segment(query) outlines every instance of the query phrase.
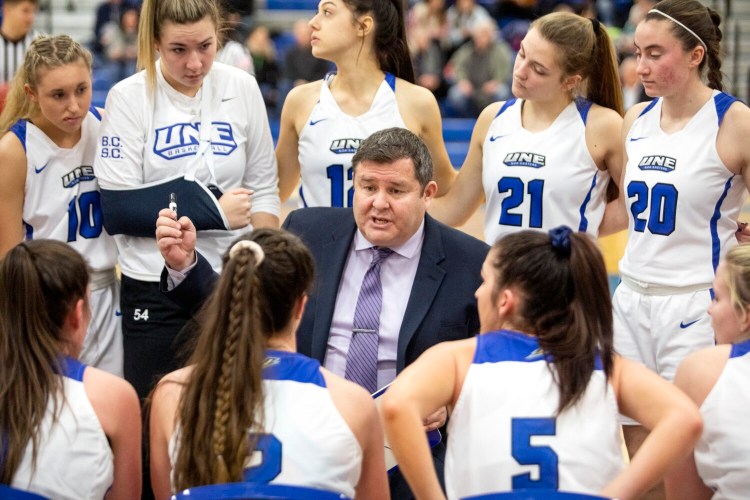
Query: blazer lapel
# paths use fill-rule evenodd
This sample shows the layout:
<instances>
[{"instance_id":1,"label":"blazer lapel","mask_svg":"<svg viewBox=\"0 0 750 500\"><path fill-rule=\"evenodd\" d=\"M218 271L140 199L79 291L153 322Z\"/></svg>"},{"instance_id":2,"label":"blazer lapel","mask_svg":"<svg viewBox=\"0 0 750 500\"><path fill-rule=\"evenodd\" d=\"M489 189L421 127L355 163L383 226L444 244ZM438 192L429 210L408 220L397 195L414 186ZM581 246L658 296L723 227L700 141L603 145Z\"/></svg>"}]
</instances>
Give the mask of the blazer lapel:
<instances>
[{"instance_id":1,"label":"blazer lapel","mask_svg":"<svg viewBox=\"0 0 750 500\"><path fill-rule=\"evenodd\" d=\"M343 217L339 224L335 226L332 232L330 242L320 247L320 253L317 257L316 267L318 271L317 278L318 284L316 296L316 305L312 343L312 357L324 364L334 310L339 286L348 254L356 229L352 213L350 211L347 217Z\"/></svg>"},{"instance_id":2,"label":"blazer lapel","mask_svg":"<svg viewBox=\"0 0 750 500\"><path fill-rule=\"evenodd\" d=\"M425 215L424 239L419 262L398 339L397 360L397 373L405 367L406 361L406 348L431 307L435 297L445 276L445 270L439 265L445 258L441 236L436 223L429 215Z\"/></svg>"}]
</instances>

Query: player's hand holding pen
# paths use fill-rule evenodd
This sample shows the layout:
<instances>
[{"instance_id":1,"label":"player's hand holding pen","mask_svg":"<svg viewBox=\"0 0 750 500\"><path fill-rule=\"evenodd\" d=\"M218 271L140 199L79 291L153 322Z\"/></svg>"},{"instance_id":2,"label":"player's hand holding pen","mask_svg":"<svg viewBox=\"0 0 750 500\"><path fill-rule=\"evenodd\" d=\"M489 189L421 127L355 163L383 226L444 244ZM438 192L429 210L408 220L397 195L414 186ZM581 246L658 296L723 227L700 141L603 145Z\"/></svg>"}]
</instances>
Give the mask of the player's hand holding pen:
<instances>
[{"instance_id":1,"label":"player's hand holding pen","mask_svg":"<svg viewBox=\"0 0 750 500\"><path fill-rule=\"evenodd\" d=\"M168 267L180 272L195 262L196 228L190 219L185 216L177 218L177 205L174 194L170 195L169 208L162 209L158 214L155 233L158 247Z\"/></svg>"}]
</instances>

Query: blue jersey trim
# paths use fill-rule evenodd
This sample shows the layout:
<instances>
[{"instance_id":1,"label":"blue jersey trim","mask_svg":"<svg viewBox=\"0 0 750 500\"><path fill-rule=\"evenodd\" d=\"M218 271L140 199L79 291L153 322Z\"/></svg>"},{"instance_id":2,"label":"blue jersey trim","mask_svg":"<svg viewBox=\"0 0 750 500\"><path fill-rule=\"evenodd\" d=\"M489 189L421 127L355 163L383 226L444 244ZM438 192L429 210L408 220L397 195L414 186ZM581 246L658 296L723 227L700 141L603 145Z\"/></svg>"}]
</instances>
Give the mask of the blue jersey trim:
<instances>
[{"instance_id":1,"label":"blue jersey trim","mask_svg":"<svg viewBox=\"0 0 750 500\"><path fill-rule=\"evenodd\" d=\"M719 239L717 228L718 221L721 216L721 206L726 197L731 186L734 175L732 175L725 184L724 190L722 194L719 198L710 221L710 227L712 246L712 259L713 271L715 273L719 263L720 251L720 245L721 243Z\"/></svg>"},{"instance_id":2,"label":"blue jersey trim","mask_svg":"<svg viewBox=\"0 0 750 500\"><path fill-rule=\"evenodd\" d=\"M84 374L87 366L76 359L66 356L62 360L61 367L63 371L62 375L66 377L77 381L82 383Z\"/></svg>"},{"instance_id":3,"label":"blue jersey trim","mask_svg":"<svg viewBox=\"0 0 750 500\"><path fill-rule=\"evenodd\" d=\"M96 117L98 121L102 121L102 116L98 109L95 106L91 105L89 111Z\"/></svg>"},{"instance_id":4,"label":"blue jersey trim","mask_svg":"<svg viewBox=\"0 0 750 500\"><path fill-rule=\"evenodd\" d=\"M301 200L303 204L303 207L307 209L308 205L304 197L303 188L304 187L300 185L299 191L299 195Z\"/></svg>"},{"instance_id":5,"label":"blue jersey trim","mask_svg":"<svg viewBox=\"0 0 750 500\"><path fill-rule=\"evenodd\" d=\"M593 102L586 99L581 98L577 98L575 101L576 106L579 113L585 126L587 122L587 117Z\"/></svg>"},{"instance_id":6,"label":"blue jersey trim","mask_svg":"<svg viewBox=\"0 0 750 500\"><path fill-rule=\"evenodd\" d=\"M476 336L477 344L472 364L494 363L507 361L514 362L536 362L541 361L553 363L553 359L540 349L537 339L519 332L508 330L500 330L481 334ZM597 353L594 364L595 370L604 370L600 355Z\"/></svg>"},{"instance_id":7,"label":"blue jersey trim","mask_svg":"<svg viewBox=\"0 0 750 500\"><path fill-rule=\"evenodd\" d=\"M714 101L718 118L718 124L720 127L726 113L731 105L737 100L734 96L721 92L714 97Z\"/></svg>"},{"instance_id":8,"label":"blue jersey trim","mask_svg":"<svg viewBox=\"0 0 750 500\"><path fill-rule=\"evenodd\" d=\"M581 232L586 232L588 227L588 221L585 214L587 206L591 199L592 192L596 185L598 173L598 166L597 168L597 172L594 174L590 188L579 210L581 218L578 230Z\"/></svg>"},{"instance_id":9,"label":"blue jersey trim","mask_svg":"<svg viewBox=\"0 0 750 500\"><path fill-rule=\"evenodd\" d=\"M744 356L750 352L750 340L747 340L731 345L730 358L736 358Z\"/></svg>"},{"instance_id":10,"label":"blue jersey trim","mask_svg":"<svg viewBox=\"0 0 750 500\"><path fill-rule=\"evenodd\" d=\"M657 103L659 99L660 98L655 98L649 103L639 115L639 117L644 115L652 109Z\"/></svg>"},{"instance_id":11,"label":"blue jersey trim","mask_svg":"<svg viewBox=\"0 0 750 500\"><path fill-rule=\"evenodd\" d=\"M385 80L393 91L395 92L396 80L396 76L386 71L385 76Z\"/></svg>"},{"instance_id":12,"label":"blue jersey trim","mask_svg":"<svg viewBox=\"0 0 750 500\"><path fill-rule=\"evenodd\" d=\"M25 153L26 151L26 142L27 128L27 124L26 120L20 119L15 124L10 127L9 131L15 134L18 138L22 144Z\"/></svg>"},{"instance_id":13,"label":"blue jersey trim","mask_svg":"<svg viewBox=\"0 0 750 500\"><path fill-rule=\"evenodd\" d=\"M512 98L512 99L507 100L501 107L495 117L496 118L499 116L515 103L517 99L516 98Z\"/></svg>"},{"instance_id":14,"label":"blue jersey trim","mask_svg":"<svg viewBox=\"0 0 750 500\"><path fill-rule=\"evenodd\" d=\"M325 388L326 386L325 380L320 370L320 363L317 361L297 353L283 351L269 350L266 351L266 359L264 363L263 376L264 380L279 380L294 381L304 383L310 383Z\"/></svg>"}]
</instances>

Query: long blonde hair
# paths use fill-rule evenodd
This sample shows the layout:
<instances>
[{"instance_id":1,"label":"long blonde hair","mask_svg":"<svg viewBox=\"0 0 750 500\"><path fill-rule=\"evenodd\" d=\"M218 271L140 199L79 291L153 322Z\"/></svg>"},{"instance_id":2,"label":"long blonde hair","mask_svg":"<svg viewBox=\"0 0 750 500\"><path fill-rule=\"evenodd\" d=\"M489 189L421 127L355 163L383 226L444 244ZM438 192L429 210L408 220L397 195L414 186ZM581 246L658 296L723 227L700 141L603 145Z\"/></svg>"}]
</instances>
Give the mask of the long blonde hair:
<instances>
[{"instance_id":1,"label":"long blonde hair","mask_svg":"<svg viewBox=\"0 0 750 500\"><path fill-rule=\"evenodd\" d=\"M42 71L56 68L81 61L85 63L90 72L92 68L92 57L87 49L67 35L59 35L53 36L41 35L33 40L25 56L23 64L18 70L12 82L3 111L0 115L0 135L4 134L20 119L29 119L36 115L40 112L39 105L27 97L24 90L26 83L33 89L38 84Z\"/></svg>"},{"instance_id":2,"label":"long blonde hair","mask_svg":"<svg viewBox=\"0 0 750 500\"><path fill-rule=\"evenodd\" d=\"M156 81L156 73L155 69L156 53L155 43L160 39L162 25L166 22L172 22L176 24L189 24L198 22L207 16L211 19L216 29L218 44L219 34L223 29L223 24L220 5L216 0L144 0L141 11L138 32L138 45L137 70L146 70L146 79L150 89L154 90Z\"/></svg>"}]
</instances>

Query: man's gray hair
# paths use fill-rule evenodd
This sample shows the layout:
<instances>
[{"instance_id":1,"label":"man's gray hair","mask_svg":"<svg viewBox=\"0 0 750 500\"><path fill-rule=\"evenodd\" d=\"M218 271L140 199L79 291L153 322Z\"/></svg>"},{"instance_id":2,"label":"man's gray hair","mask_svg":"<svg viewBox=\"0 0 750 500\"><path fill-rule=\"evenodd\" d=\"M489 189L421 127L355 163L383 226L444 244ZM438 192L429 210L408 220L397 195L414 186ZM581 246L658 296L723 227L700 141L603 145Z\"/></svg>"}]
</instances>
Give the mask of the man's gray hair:
<instances>
[{"instance_id":1,"label":"man's gray hair","mask_svg":"<svg viewBox=\"0 0 750 500\"><path fill-rule=\"evenodd\" d=\"M389 164L401 159L411 159L414 165L414 173L423 191L433 176L433 165L429 150L419 137L405 128L394 127L377 131L361 142L357 152L352 159L353 168L355 173L358 164L365 161L382 164Z\"/></svg>"}]
</instances>

